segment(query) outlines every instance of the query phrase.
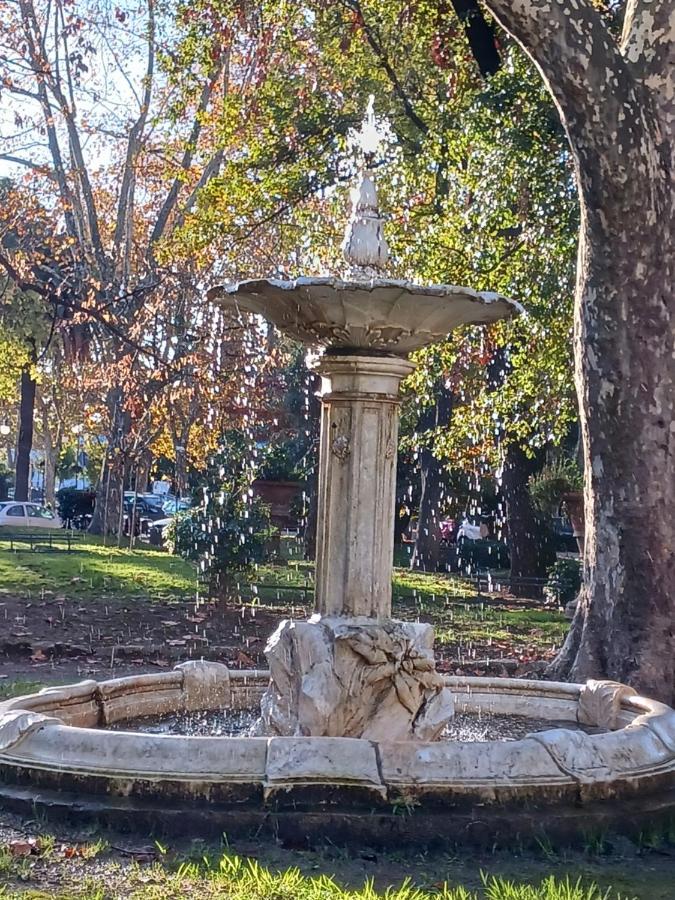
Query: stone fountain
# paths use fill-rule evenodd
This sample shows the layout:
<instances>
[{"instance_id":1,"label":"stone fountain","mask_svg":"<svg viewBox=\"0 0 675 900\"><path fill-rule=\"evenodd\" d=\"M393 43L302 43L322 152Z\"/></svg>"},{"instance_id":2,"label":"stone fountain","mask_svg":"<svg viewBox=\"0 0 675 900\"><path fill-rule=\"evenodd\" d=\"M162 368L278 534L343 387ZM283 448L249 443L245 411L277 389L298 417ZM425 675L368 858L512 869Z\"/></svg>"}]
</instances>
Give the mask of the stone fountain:
<instances>
[{"instance_id":1,"label":"stone fountain","mask_svg":"<svg viewBox=\"0 0 675 900\"><path fill-rule=\"evenodd\" d=\"M31 816L44 815L162 833L252 835L312 844L317 840L386 846L473 843L488 846L546 839L586 840L593 829L637 831L671 821L675 803L675 711L620 684L594 680L582 685L513 679L442 676L434 666L432 627L392 620L391 581L399 384L413 369L408 353L443 338L460 324L490 322L515 314L518 306L502 297L447 285L421 286L381 277L388 254L372 174L363 173L344 247L349 271L344 278L263 279L211 290L210 297L232 309L261 315L306 344L326 349L316 365L323 383L319 488L320 498L315 613L309 621L283 621L266 647L270 671L232 670L219 662L187 661L170 671L51 688L0 703L0 806ZM147 733L141 723L148 717L206 715L260 714L256 734ZM454 738L442 733L454 710L476 721L503 719L529 723L519 738L478 738L471 729Z\"/></svg>"},{"instance_id":2,"label":"stone fountain","mask_svg":"<svg viewBox=\"0 0 675 900\"><path fill-rule=\"evenodd\" d=\"M372 171L366 170L354 194L352 214L343 245L348 270L344 277L308 277L290 281L264 279L211 289L208 297L231 310L261 315L291 337L325 350L315 367L322 378L315 614L307 621L283 621L265 648L272 680L262 702L261 732L266 734L359 737L377 740L435 740L453 715L452 695L435 669L432 626L392 620L391 599L400 382L415 369L407 354L441 340L457 326L493 322L517 314L519 306L500 295L447 285L421 286L381 275L389 257Z\"/></svg>"}]
</instances>

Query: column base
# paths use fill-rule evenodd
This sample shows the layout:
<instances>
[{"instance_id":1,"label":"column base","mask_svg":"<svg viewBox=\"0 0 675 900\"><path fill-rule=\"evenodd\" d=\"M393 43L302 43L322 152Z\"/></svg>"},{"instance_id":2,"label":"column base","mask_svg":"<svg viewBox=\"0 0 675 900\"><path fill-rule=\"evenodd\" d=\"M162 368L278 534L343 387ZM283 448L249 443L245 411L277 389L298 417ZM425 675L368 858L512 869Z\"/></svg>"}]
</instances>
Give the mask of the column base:
<instances>
[{"instance_id":1,"label":"column base","mask_svg":"<svg viewBox=\"0 0 675 900\"><path fill-rule=\"evenodd\" d=\"M381 622L370 618L321 617L317 615L306 621L284 620L271 637L265 651L270 666L271 682L262 700L259 732L272 735L341 736L379 740L435 740L453 715L453 696L435 668L433 652L433 630L430 625L389 620Z\"/></svg>"}]
</instances>

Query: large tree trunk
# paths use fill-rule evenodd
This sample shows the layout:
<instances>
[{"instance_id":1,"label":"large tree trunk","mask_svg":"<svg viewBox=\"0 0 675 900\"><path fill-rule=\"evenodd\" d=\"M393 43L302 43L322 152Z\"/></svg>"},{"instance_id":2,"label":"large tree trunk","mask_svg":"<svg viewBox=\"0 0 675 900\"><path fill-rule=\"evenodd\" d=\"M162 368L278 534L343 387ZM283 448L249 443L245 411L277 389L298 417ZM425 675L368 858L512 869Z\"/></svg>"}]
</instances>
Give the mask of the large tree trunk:
<instances>
[{"instance_id":1,"label":"large tree trunk","mask_svg":"<svg viewBox=\"0 0 675 900\"><path fill-rule=\"evenodd\" d=\"M437 571L441 562L443 548L440 525L441 519L441 509L444 496L445 465L436 457L431 447L423 447L420 454L421 493L417 533L410 567L433 572ZM436 403L422 412L418 428L422 433L449 425L452 413L453 396L442 386Z\"/></svg>"},{"instance_id":2,"label":"large tree trunk","mask_svg":"<svg viewBox=\"0 0 675 900\"><path fill-rule=\"evenodd\" d=\"M33 443L34 417L36 389L36 382L32 373L33 363L29 363L22 369L20 387L19 432L18 437L15 476L15 500L30 500L30 459Z\"/></svg>"},{"instance_id":3,"label":"large tree trunk","mask_svg":"<svg viewBox=\"0 0 675 900\"><path fill-rule=\"evenodd\" d=\"M533 597L532 579L545 578L548 567L556 561L550 527L535 511L530 498L528 486L529 477L541 469L543 454L528 457L519 444L511 443L507 447L502 479L502 490L506 504L508 537L511 575L511 591L517 597Z\"/></svg>"},{"instance_id":4,"label":"large tree trunk","mask_svg":"<svg viewBox=\"0 0 675 900\"><path fill-rule=\"evenodd\" d=\"M571 631L551 674L579 681L593 675L622 680L657 698L672 702L675 690L675 418L675 293L673 171L675 107L675 35L671 0L630 0L620 47L589 0L577 0L573 7L547 0L486 0L487 4L534 58L559 106L576 159L582 214L575 316L575 357L586 476L585 493L586 521L584 584Z\"/></svg>"},{"instance_id":5,"label":"large tree trunk","mask_svg":"<svg viewBox=\"0 0 675 900\"><path fill-rule=\"evenodd\" d=\"M646 185L625 211L621 202L611 211L605 199L604 216L587 215L579 273L584 286L575 328L577 383L580 390L586 478L585 497L586 521L584 560L584 583L571 631L551 674L577 680L600 674L636 685L652 696L671 702L675 689L675 472L673 468L672 429L675 418L673 389L672 278L665 263L671 251L662 228L650 227L651 215L659 220L664 213L650 206ZM601 248L615 243L617 251L605 254ZM649 247L643 237L652 229Z\"/></svg>"}]
</instances>

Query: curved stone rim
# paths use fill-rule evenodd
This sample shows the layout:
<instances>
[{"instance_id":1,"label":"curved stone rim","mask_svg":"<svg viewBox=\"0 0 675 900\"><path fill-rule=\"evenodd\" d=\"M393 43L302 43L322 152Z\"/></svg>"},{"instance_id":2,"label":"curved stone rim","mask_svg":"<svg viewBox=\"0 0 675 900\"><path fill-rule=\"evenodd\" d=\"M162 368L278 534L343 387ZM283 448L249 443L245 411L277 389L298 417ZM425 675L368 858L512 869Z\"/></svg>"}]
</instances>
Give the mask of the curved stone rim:
<instances>
[{"instance_id":1,"label":"curved stone rim","mask_svg":"<svg viewBox=\"0 0 675 900\"><path fill-rule=\"evenodd\" d=\"M188 793L194 802L205 802L220 790L226 802L232 791L243 791L236 801L256 805L313 802L320 808L335 792L352 794L351 800L381 807L399 803L422 805L465 802L496 804L531 802L546 805L630 796L672 785L675 774L675 711L612 682L590 682L586 685L493 678L445 678L459 710L482 710L591 723L587 717L614 711L614 730L592 735L557 727L511 742L374 742L363 739L312 737L196 737L104 730L96 725L162 712L226 707L251 708L264 689L268 673L259 670L237 671L217 663L191 662L169 672L52 688L0 703L0 781L11 784L17 772L27 773L43 787L86 781L94 792L157 792L164 797Z\"/></svg>"},{"instance_id":2,"label":"curved stone rim","mask_svg":"<svg viewBox=\"0 0 675 900\"><path fill-rule=\"evenodd\" d=\"M521 304L495 292L482 292L456 285L418 285L405 280L377 278L354 280L326 276L289 279L259 278L213 287L207 291L207 298L222 305L262 316L292 336L311 346L324 346L334 350L361 350L403 356L426 345L442 340L455 328L463 324L486 324L525 313ZM382 295L371 301L366 296L378 293Z\"/></svg>"},{"instance_id":3,"label":"curved stone rim","mask_svg":"<svg viewBox=\"0 0 675 900\"><path fill-rule=\"evenodd\" d=\"M255 278L213 286L207 292L208 300L216 300L224 295L234 295L238 293L251 292L270 286L277 289L292 292L304 287L319 286L330 286L337 292L372 291L379 288L396 288L413 295L448 297L462 295L481 303L488 304L501 301L512 307L514 313L524 313L525 309L520 303L497 292L485 291L481 292L468 287L451 284L441 284L421 285L404 279L372 278L362 280L342 278L334 276L303 276L295 279Z\"/></svg>"}]
</instances>

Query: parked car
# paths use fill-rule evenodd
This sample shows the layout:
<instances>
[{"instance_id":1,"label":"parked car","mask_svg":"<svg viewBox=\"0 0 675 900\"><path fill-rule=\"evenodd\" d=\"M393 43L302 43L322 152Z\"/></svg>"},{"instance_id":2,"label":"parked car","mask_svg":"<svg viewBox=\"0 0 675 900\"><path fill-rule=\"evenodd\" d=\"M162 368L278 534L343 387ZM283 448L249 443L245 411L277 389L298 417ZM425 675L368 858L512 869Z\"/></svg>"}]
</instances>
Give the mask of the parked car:
<instances>
[{"instance_id":1,"label":"parked car","mask_svg":"<svg viewBox=\"0 0 675 900\"><path fill-rule=\"evenodd\" d=\"M51 510L43 506L33 503L25 502L3 501L0 505L0 527L13 528L22 528L59 529L63 527L61 519Z\"/></svg>"},{"instance_id":2,"label":"parked car","mask_svg":"<svg viewBox=\"0 0 675 900\"><path fill-rule=\"evenodd\" d=\"M165 517L166 514L163 508L165 498L154 494L145 493L141 494L137 494L135 499L136 515L141 518L145 518L153 520ZM124 509L125 513L131 514L134 506L134 492L125 492L124 497Z\"/></svg>"},{"instance_id":3,"label":"parked car","mask_svg":"<svg viewBox=\"0 0 675 900\"><path fill-rule=\"evenodd\" d=\"M182 500L177 501L167 501L164 506L166 517L152 522L148 530L148 537L151 544L159 547L164 546L166 538L166 530L177 514L184 512L192 508L192 504L188 501Z\"/></svg>"},{"instance_id":4,"label":"parked car","mask_svg":"<svg viewBox=\"0 0 675 900\"><path fill-rule=\"evenodd\" d=\"M173 497L165 500L162 504L162 508L166 516L170 517L180 512L183 512L191 508L192 504L189 500L185 500Z\"/></svg>"}]
</instances>

